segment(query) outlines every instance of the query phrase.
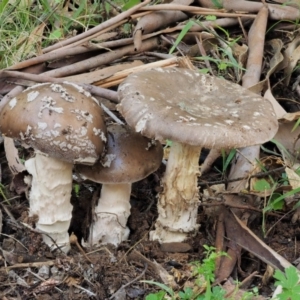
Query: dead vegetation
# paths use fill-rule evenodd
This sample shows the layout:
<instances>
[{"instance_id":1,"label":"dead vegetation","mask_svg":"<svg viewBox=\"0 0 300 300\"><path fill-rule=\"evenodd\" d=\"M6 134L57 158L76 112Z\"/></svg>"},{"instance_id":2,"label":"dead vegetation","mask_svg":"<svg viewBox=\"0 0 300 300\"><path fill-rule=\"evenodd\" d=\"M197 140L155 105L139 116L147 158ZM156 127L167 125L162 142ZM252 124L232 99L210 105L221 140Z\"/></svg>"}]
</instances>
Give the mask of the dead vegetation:
<instances>
[{"instance_id":1,"label":"dead vegetation","mask_svg":"<svg viewBox=\"0 0 300 300\"><path fill-rule=\"evenodd\" d=\"M272 142L238 149L226 164L230 151L211 150L208 155L200 159L202 175L198 182L200 189L200 202L197 219L200 224L197 234L184 242L159 244L149 241L149 233L153 228L157 218L156 197L161 190L160 181L165 170L164 165L147 178L133 185L131 196L131 215L127 224L131 232L128 240L115 247L105 246L83 249L78 241L87 236L100 190L98 185L75 178L72 192L73 215L70 229L72 248L67 255L58 250L52 253L43 242L40 233L35 228L36 220L28 215L28 174L22 162L32 155L31 151L7 138L0 140L0 180L2 221L0 283L0 294L3 299L142 299L156 288L140 281L144 279L162 282L177 291L193 283L188 262L203 259L203 245L214 245L217 251L225 251L229 255L216 258L215 284L220 284L227 292L225 299L242 299L242 295L232 292L238 288L232 279L242 282L237 286L242 292L255 286L259 288L259 300L271 297L274 291L272 276L275 269L283 270L293 264L297 266L299 257L299 227L300 211L298 205L300 188L299 165L299 106L300 82L298 74L299 46L299 1L261 1L225 0L221 1L185 0L163 1L154 5L149 0L123 11L109 1L110 9L106 21L45 47L41 47L47 27L37 27L28 38L30 42L39 46L32 55L33 48L24 47L26 58L0 70L0 111L13 98L27 87L44 82L60 83L67 81L77 83L95 96L107 114L106 122L123 118L116 109L119 99L116 91L119 85L130 74L151 68L185 68L205 72L239 84L271 101L279 124L279 129ZM71 12L77 1L66 1L64 9ZM169 155L165 147L165 160Z\"/></svg>"}]
</instances>

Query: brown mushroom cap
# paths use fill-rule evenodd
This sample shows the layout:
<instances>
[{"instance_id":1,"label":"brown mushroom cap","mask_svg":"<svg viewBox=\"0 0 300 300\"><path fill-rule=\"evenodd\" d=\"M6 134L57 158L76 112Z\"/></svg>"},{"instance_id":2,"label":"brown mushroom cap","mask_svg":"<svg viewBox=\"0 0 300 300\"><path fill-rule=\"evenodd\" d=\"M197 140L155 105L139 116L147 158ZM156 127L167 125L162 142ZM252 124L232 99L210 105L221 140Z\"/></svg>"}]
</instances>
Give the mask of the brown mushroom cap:
<instances>
[{"instance_id":1,"label":"brown mushroom cap","mask_svg":"<svg viewBox=\"0 0 300 300\"><path fill-rule=\"evenodd\" d=\"M120 102L118 109L130 126L147 137L162 140L168 139L187 144L209 148L235 148L261 144L271 139L277 131L278 123L271 103L237 84L218 78L196 72L188 69L174 68L163 69L157 68L131 74L120 85L118 91Z\"/></svg>"},{"instance_id":2,"label":"brown mushroom cap","mask_svg":"<svg viewBox=\"0 0 300 300\"><path fill-rule=\"evenodd\" d=\"M112 124L107 127L108 132L107 153L102 162L98 162L92 166L77 165L76 170L86 179L101 183L127 183L139 181L147 176L157 170L161 163L163 155L163 149L160 143L149 139L143 136L139 133L134 132L129 126L116 124Z\"/></svg>"},{"instance_id":3,"label":"brown mushroom cap","mask_svg":"<svg viewBox=\"0 0 300 300\"><path fill-rule=\"evenodd\" d=\"M81 163L92 164L98 159L104 148L106 140L106 127L104 121L103 112L97 101L87 92L77 85L66 82L62 84L51 83L39 84L30 87L8 102L0 113L0 130L3 135L20 140L27 145L52 157L71 163Z\"/></svg>"}]
</instances>

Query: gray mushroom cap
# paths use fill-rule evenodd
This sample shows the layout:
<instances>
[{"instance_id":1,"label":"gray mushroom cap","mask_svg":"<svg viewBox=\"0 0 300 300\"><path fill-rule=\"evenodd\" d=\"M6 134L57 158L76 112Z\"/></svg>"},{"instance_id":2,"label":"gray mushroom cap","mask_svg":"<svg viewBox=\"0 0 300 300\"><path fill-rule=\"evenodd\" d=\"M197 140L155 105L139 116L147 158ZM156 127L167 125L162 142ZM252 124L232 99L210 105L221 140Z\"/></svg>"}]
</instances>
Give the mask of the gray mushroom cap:
<instances>
[{"instance_id":1,"label":"gray mushroom cap","mask_svg":"<svg viewBox=\"0 0 300 300\"><path fill-rule=\"evenodd\" d=\"M210 76L186 69L178 68L169 68L165 69L157 68L131 74L119 86L118 93L120 101L118 109L130 126L147 137L156 139L161 141L167 139L196 146L219 149L244 147L263 143L269 140L276 134L278 127L278 122L270 102L238 85L220 78Z\"/></svg>"},{"instance_id":2,"label":"gray mushroom cap","mask_svg":"<svg viewBox=\"0 0 300 300\"><path fill-rule=\"evenodd\" d=\"M86 166L80 165L76 166L76 170L84 179L88 179L100 183L130 183L138 181L146 177L158 169L161 163L163 156L163 149L161 144L157 141L151 140L132 130L129 126L116 124L108 125L108 131L107 152L103 160L98 162L92 166Z\"/></svg>"},{"instance_id":3,"label":"gray mushroom cap","mask_svg":"<svg viewBox=\"0 0 300 300\"><path fill-rule=\"evenodd\" d=\"M72 163L93 164L100 156L104 148L106 140L106 128L102 109L94 98L80 86L66 82L61 84L51 83L37 84L27 89L9 101L0 112L0 130L5 136L20 140L23 143L35 149L52 157L68 162Z\"/></svg>"}]
</instances>

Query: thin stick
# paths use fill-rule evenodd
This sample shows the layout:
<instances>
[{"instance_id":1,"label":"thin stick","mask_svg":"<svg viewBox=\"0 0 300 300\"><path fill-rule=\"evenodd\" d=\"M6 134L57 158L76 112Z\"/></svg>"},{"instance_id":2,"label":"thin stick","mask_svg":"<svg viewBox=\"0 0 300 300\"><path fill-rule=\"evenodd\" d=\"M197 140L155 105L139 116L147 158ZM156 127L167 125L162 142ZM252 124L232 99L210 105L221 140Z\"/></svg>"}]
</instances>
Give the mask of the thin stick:
<instances>
[{"instance_id":1,"label":"thin stick","mask_svg":"<svg viewBox=\"0 0 300 300\"><path fill-rule=\"evenodd\" d=\"M26 73L15 71L4 70L0 72L0 78L15 78L28 80L36 82L47 82L62 83L66 81L64 78L56 78L42 74L36 74ZM80 84L76 83L91 93L98 96L103 97L115 103L119 103L118 102L117 92L109 90L99 87L87 84ZM0 111L5 104L19 93L25 89L20 86L16 87L9 93L4 97L0 103ZM13 81L13 79L10 80Z\"/></svg>"},{"instance_id":2,"label":"thin stick","mask_svg":"<svg viewBox=\"0 0 300 300\"><path fill-rule=\"evenodd\" d=\"M27 271L29 272L34 276L43 282L46 282L46 280L37 274L33 272L29 269ZM60 292L61 293L63 293L63 291L55 286L54 285L54 289ZM51 286L50 284L49 287Z\"/></svg>"},{"instance_id":3,"label":"thin stick","mask_svg":"<svg viewBox=\"0 0 300 300\"><path fill-rule=\"evenodd\" d=\"M112 118L115 122L122 125L126 124L122 121L114 114L102 103L100 104L105 113Z\"/></svg>"},{"instance_id":4,"label":"thin stick","mask_svg":"<svg viewBox=\"0 0 300 300\"><path fill-rule=\"evenodd\" d=\"M88 258L88 257L83 249L78 242L78 239L76 235L72 232L71 236L70 237L70 242L71 244L75 244L79 250L86 259L88 261L92 264L94 263Z\"/></svg>"},{"instance_id":5,"label":"thin stick","mask_svg":"<svg viewBox=\"0 0 300 300\"><path fill-rule=\"evenodd\" d=\"M9 266L0 268L0 272L3 271L8 271L14 269L27 268L31 267L33 268L37 268L41 267L45 265L47 266L51 266L55 265L55 262L53 261L46 261L42 262L34 262L26 263L14 264L13 266Z\"/></svg>"},{"instance_id":6,"label":"thin stick","mask_svg":"<svg viewBox=\"0 0 300 300\"><path fill-rule=\"evenodd\" d=\"M89 30L85 32L73 37L60 42L48 47L44 49L43 50L44 53L52 51L59 48L70 44L78 41L84 38L92 35L106 28L111 26L116 23L129 17L134 13L144 6L150 3L151 0L145 0L145 1L120 14L108 20Z\"/></svg>"},{"instance_id":7,"label":"thin stick","mask_svg":"<svg viewBox=\"0 0 300 300\"><path fill-rule=\"evenodd\" d=\"M152 68L163 67L173 67L178 66L178 58L174 56L172 57L167 59L154 62L127 69L117 72L112 76L108 78L95 82L94 84L98 86L99 85L102 87L110 87L118 84L121 82L130 74L142 71L146 69Z\"/></svg>"},{"instance_id":8,"label":"thin stick","mask_svg":"<svg viewBox=\"0 0 300 300\"><path fill-rule=\"evenodd\" d=\"M145 267L141 274L139 275L135 278L126 284L121 286L122 287L118 289L109 299L109 300L113 299L118 296L116 295L119 293L124 289L130 285L138 280L145 275L146 272L148 267L147 263L145 263Z\"/></svg>"}]
</instances>

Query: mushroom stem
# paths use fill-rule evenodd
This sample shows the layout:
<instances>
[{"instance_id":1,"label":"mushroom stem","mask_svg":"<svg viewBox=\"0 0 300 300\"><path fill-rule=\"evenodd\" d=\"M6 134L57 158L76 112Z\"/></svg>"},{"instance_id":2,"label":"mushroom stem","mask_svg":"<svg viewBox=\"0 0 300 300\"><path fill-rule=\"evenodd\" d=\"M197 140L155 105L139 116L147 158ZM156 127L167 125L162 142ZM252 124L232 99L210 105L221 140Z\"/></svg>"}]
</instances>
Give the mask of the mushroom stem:
<instances>
[{"instance_id":1,"label":"mushroom stem","mask_svg":"<svg viewBox=\"0 0 300 300\"><path fill-rule=\"evenodd\" d=\"M44 241L49 247L54 248L59 247L63 252L68 252L70 248L68 229L70 224L72 213L72 206L70 202L72 187L72 164L53 158L48 157L40 153L36 153L35 157L31 158L25 162L25 167L32 176L31 189L29 197L30 210L28 215L32 216L36 215L38 219L36 226L43 234ZM55 241L56 245L54 243L51 238Z\"/></svg>"},{"instance_id":2,"label":"mushroom stem","mask_svg":"<svg viewBox=\"0 0 300 300\"><path fill-rule=\"evenodd\" d=\"M126 226L127 220L130 214L130 205L131 183L122 183L118 184L102 184L101 195L98 204L95 208L95 213L96 217L90 229L89 243L90 245L103 244L109 244L117 245L128 238L130 230Z\"/></svg>"},{"instance_id":3,"label":"mushroom stem","mask_svg":"<svg viewBox=\"0 0 300 300\"><path fill-rule=\"evenodd\" d=\"M155 225L156 229L150 233L150 240L157 240L161 243L174 242L182 242L188 237L196 232L199 227L197 224L197 213L199 202L199 193L197 185L197 177L199 174L199 158L201 151L201 147L184 144L173 141L170 151L166 170L162 180L163 190L159 197L158 206L158 218Z\"/></svg>"}]
</instances>

